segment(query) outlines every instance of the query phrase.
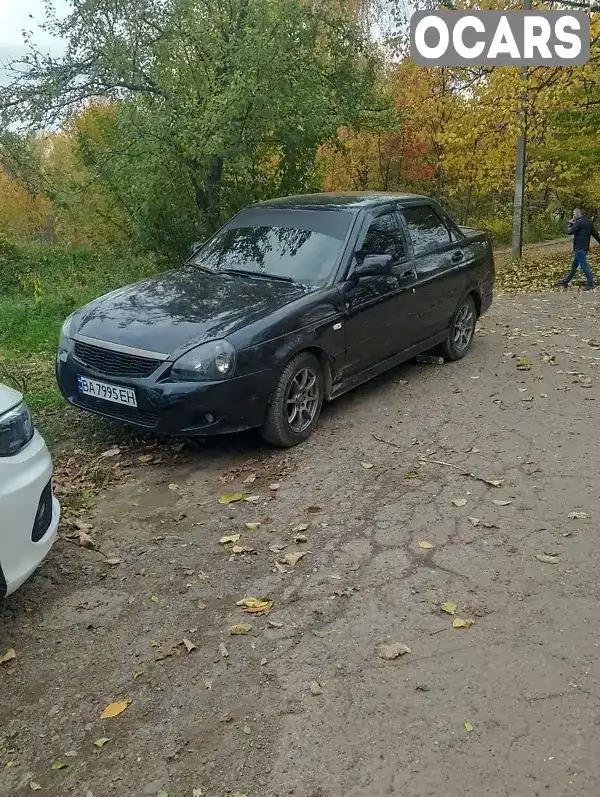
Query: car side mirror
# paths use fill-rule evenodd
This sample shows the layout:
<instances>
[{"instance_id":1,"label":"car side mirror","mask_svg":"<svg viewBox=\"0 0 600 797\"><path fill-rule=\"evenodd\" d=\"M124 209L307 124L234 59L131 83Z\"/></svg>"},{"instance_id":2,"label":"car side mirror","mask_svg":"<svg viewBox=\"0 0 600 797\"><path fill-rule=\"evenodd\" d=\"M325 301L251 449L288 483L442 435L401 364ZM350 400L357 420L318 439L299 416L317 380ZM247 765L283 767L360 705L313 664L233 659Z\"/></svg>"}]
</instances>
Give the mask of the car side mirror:
<instances>
[{"instance_id":1,"label":"car side mirror","mask_svg":"<svg viewBox=\"0 0 600 797\"><path fill-rule=\"evenodd\" d=\"M391 274L392 255L388 254L382 254L380 255L368 255L358 262L355 268L353 275L358 278L369 276L383 276Z\"/></svg>"}]
</instances>

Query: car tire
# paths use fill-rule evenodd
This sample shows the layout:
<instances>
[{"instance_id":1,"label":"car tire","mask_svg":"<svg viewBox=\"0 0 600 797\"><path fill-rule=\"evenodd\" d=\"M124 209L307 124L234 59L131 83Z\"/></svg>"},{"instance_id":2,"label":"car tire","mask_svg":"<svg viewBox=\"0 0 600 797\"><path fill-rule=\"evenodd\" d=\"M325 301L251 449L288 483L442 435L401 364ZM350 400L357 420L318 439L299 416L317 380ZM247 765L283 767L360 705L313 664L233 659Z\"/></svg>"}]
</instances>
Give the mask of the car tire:
<instances>
[{"instance_id":1,"label":"car tire","mask_svg":"<svg viewBox=\"0 0 600 797\"><path fill-rule=\"evenodd\" d=\"M441 353L444 358L448 360L455 361L463 358L471 348L474 336L477 319L477 310L472 296L468 295L460 303L453 317L449 327L447 337L441 346Z\"/></svg>"},{"instance_id":2,"label":"car tire","mask_svg":"<svg viewBox=\"0 0 600 797\"><path fill-rule=\"evenodd\" d=\"M288 362L281 375L273 394L260 432L264 440L273 445L285 448L295 446L308 438L316 427L323 403L324 389L323 370L317 358L309 352L302 352L294 357Z\"/></svg>"}]
</instances>

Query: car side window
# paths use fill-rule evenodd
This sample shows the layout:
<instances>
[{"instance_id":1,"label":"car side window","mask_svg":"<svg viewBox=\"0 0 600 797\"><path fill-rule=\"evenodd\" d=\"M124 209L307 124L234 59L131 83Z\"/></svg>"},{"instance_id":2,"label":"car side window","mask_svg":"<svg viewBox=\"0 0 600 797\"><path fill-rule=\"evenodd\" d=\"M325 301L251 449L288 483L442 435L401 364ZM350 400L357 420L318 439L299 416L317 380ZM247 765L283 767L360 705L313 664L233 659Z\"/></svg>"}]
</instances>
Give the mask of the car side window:
<instances>
[{"instance_id":1,"label":"car side window","mask_svg":"<svg viewBox=\"0 0 600 797\"><path fill-rule=\"evenodd\" d=\"M361 256L390 254L393 258L393 263L400 262L406 258L406 250L403 233L396 212L395 211L379 216L371 222L360 249Z\"/></svg>"},{"instance_id":2,"label":"car side window","mask_svg":"<svg viewBox=\"0 0 600 797\"><path fill-rule=\"evenodd\" d=\"M403 213L411 239L415 255L420 255L434 251L451 242L451 237L448 229L432 207L428 205L405 207Z\"/></svg>"}]
</instances>

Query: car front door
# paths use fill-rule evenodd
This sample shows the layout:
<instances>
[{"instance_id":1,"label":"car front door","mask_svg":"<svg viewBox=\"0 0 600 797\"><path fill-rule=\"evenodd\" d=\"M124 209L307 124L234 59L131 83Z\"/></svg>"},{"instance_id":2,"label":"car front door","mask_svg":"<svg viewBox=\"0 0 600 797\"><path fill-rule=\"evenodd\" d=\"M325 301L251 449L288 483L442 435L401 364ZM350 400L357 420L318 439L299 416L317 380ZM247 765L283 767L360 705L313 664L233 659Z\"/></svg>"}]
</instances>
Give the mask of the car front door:
<instances>
[{"instance_id":1,"label":"car front door","mask_svg":"<svg viewBox=\"0 0 600 797\"><path fill-rule=\"evenodd\" d=\"M412 302L412 287L416 281L416 275L409 262L405 237L397 211L388 209L375 216L366 219L359 234L347 277L341 288L343 297L346 333L346 359L345 376L353 376L387 359L412 344L414 336L411 331L411 322L408 315ZM392 255L389 274L365 276L358 278L354 275L355 266L369 255Z\"/></svg>"},{"instance_id":2,"label":"car front door","mask_svg":"<svg viewBox=\"0 0 600 797\"><path fill-rule=\"evenodd\" d=\"M457 229L444 220L431 203L409 205L402 208L403 220L410 239L412 254L411 264L416 272L415 299L416 322L422 341L433 336L447 328L459 301L463 282L462 271L465 257Z\"/></svg>"}]
</instances>

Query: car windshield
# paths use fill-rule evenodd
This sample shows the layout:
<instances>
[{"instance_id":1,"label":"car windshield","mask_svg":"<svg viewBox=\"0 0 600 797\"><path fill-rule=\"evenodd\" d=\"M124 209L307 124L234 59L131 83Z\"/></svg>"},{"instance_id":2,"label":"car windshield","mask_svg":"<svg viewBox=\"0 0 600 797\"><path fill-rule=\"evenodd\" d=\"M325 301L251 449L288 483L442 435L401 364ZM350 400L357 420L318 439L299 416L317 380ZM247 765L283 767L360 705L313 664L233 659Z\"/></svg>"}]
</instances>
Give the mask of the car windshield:
<instances>
[{"instance_id":1,"label":"car windshield","mask_svg":"<svg viewBox=\"0 0 600 797\"><path fill-rule=\"evenodd\" d=\"M286 278L305 285L319 285L327 281L337 263L353 217L350 213L340 211L298 210L259 208L244 211L235 217L190 259L189 264L215 271L234 271L274 278Z\"/></svg>"}]
</instances>

